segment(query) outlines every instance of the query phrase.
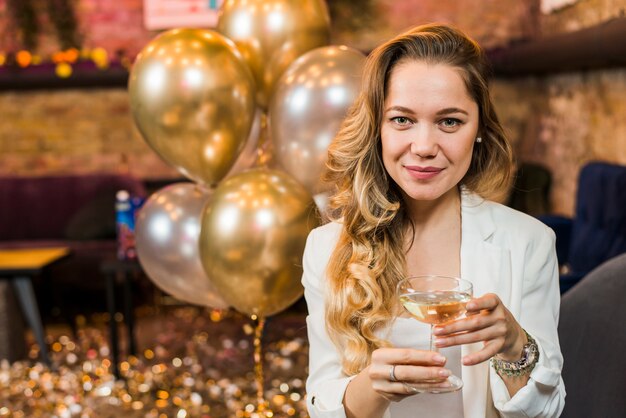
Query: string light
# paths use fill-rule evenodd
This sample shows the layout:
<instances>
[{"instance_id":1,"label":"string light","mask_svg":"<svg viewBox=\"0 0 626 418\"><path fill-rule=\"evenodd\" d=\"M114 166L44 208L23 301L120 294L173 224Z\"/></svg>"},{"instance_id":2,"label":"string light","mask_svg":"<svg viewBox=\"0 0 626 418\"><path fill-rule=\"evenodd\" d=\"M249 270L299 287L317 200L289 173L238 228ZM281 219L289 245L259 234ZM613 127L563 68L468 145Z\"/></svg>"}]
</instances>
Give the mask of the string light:
<instances>
[{"instance_id":1,"label":"string light","mask_svg":"<svg viewBox=\"0 0 626 418\"><path fill-rule=\"evenodd\" d=\"M49 63L54 64L54 73L60 78L69 78L74 72L75 66L82 63L91 63L100 70L107 70L111 65L111 59L109 53L103 48L97 47L92 49L88 48L79 49L71 48L54 52L44 60L40 55L34 54L27 50L20 50L14 53L7 53L0 50L0 67L14 66L20 69L27 69L31 67ZM124 68L129 69L132 64L132 59L124 54L119 54L119 64Z\"/></svg>"},{"instance_id":2,"label":"string light","mask_svg":"<svg viewBox=\"0 0 626 418\"><path fill-rule=\"evenodd\" d=\"M63 62L56 65L55 70L56 75L61 78L66 78L70 76L71 76L73 70L70 64Z\"/></svg>"},{"instance_id":3,"label":"string light","mask_svg":"<svg viewBox=\"0 0 626 418\"><path fill-rule=\"evenodd\" d=\"M24 68L30 65L32 61L32 56L29 51L24 50L20 50L16 55L16 61L19 66L23 68Z\"/></svg>"}]
</instances>

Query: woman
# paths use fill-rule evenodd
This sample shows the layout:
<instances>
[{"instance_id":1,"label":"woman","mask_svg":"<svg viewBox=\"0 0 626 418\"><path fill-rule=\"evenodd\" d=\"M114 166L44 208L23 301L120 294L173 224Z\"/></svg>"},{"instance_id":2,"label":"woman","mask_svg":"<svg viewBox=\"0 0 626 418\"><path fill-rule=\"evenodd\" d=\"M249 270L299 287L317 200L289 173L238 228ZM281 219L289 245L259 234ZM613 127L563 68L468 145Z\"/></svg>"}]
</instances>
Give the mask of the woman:
<instances>
[{"instance_id":1,"label":"woman","mask_svg":"<svg viewBox=\"0 0 626 418\"><path fill-rule=\"evenodd\" d=\"M553 232L535 219L489 200L507 190L512 169L512 153L491 103L487 86L485 61L479 46L460 31L443 25L425 25L410 30L374 50L368 57L361 94L329 150L327 180L338 187L331 201L334 221L311 232L305 249L303 282L309 311L307 320L310 350L307 402L311 417L493 417L557 417L563 408L565 393L560 373L562 362L557 333L559 305L558 275ZM403 277L434 274L461 277L473 283L475 297L467 304L468 316L435 328L441 355L428 350L428 326L402 317L395 286ZM449 374L462 374L463 390L445 394L419 393L427 387L446 388Z\"/></svg>"}]
</instances>

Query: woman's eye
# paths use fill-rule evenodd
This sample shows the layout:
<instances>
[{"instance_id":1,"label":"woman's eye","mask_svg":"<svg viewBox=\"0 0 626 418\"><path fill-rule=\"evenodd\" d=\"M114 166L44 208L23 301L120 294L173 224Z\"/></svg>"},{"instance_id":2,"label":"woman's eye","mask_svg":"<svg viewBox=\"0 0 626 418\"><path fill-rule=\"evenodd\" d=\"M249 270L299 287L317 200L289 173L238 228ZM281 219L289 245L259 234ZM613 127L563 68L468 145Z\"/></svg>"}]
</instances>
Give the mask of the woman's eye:
<instances>
[{"instance_id":1,"label":"woman's eye","mask_svg":"<svg viewBox=\"0 0 626 418\"><path fill-rule=\"evenodd\" d=\"M443 119L440 123L441 124L443 128L450 129L456 128L456 127L460 126L461 122L460 120L453 118L445 118L447 119Z\"/></svg>"},{"instance_id":2,"label":"woman's eye","mask_svg":"<svg viewBox=\"0 0 626 418\"><path fill-rule=\"evenodd\" d=\"M391 122L392 121L399 125L406 125L410 123L410 121L407 117L397 116L399 117L395 117L391 118Z\"/></svg>"}]
</instances>

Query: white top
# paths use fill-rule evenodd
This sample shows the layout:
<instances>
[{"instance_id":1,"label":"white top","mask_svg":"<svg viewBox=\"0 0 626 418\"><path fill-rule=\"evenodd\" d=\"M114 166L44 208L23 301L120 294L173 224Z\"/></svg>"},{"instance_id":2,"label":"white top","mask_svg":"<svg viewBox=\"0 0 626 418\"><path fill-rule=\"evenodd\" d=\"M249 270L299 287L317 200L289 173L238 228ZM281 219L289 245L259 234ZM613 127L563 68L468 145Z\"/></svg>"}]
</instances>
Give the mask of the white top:
<instances>
[{"instance_id":1,"label":"white top","mask_svg":"<svg viewBox=\"0 0 626 418\"><path fill-rule=\"evenodd\" d=\"M554 244L555 238L553 231L537 220L500 204L484 200L473 194L464 192L461 197L462 215L461 277L472 282L475 296L496 293L524 329L538 342L540 357L530 376L528 383L511 399L504 383L487 361L475 366L462 366L459 374L460 355L443 351L448 359L446 366L465 381L462 391L450 394L420 394L391 405L383 417L392 418L421 416L420 411L427 407L427 416L481 418L502 416L506 418L559 417L564 405L565 389L560 374L563 362L559 347L557 329L560 299L558 283L558 268ZM342 374L340 355L328 336L325 325L325 270L342 228L340 224L330 223L312 231L308 238L303 259L303 282L309 314L307 320L309 344L309 376L307 380L307 405L311 418L345 418L342 401L347 385L352 377ZM428 327L408 318L398 318L387 331L391 342L396 345L427 344ZM464 355L481 350L482 343L462 345L460 352Z\"/></svg>"},{"instance_id":2,"label":"white top","mask_svg":"<svg viewBox=\"0 0 626 418\"><path fill-rule=\"evenodd\" d=\"M399 402L391 403L389 412L392 418L415 418L415 411L429 411L430 417L445 418L456 418L463 417L462 390L450 393L434 394L425 393L408 397ZM394 324L390 329L394 332L383 335L395 347L408 347L425 350L429 350L429 340L430 326L411 318L397 317ZM447 358L446 367L455 375L462 378L461 350L459 346L439 349L439 352Z\"/></svg>"}]
</instances>

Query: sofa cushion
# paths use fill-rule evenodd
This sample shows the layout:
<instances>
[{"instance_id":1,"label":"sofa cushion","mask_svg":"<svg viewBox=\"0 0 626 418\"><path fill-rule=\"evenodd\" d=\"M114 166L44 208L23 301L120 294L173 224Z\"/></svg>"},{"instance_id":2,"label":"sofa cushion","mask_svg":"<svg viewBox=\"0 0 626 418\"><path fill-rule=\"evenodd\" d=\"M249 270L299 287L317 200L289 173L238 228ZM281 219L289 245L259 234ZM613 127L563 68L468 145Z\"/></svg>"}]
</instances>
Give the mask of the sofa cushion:
<instances>
[{"instance_id":1,"label":"sofa cushion","mask_svg":"<svg viewBox=\"0 0 626 418\"><path fill-rule=\"evenodd\" d=\"M576 204L576 212L571 234L571 244L569 250L569 263L572 270L583 275L609 259L626 252L626 186L626 166L601 162L593 162L586 165L580 172Z\"/></svg>"},{"instance_id":2,"label":"sofa cushion","mask_svg":"<svg viewBox=\"0 0 626 418\"><path fill-rule=\"evenodd\" d=\"M85 240L116 239L115 200L116 190L106 190L82 206L72 217L69 221L65 229L65 238L72 240Z\"/></svg>"},{"instance_id":3,"label":"sofa cushion","mask_svg":"<svg viewBox=\"0 0 626 418\"><path fill-rule=\"evenodd\" d=\"M127 175L105 174L76 175L40 177L0 177L0 241L37 239L42 240L52 240L65 239L67 226L77 212L96 198L106 192L124 189L135 195L145 196L145 188L141 181Z\"/></svg>"}]
</instances>

